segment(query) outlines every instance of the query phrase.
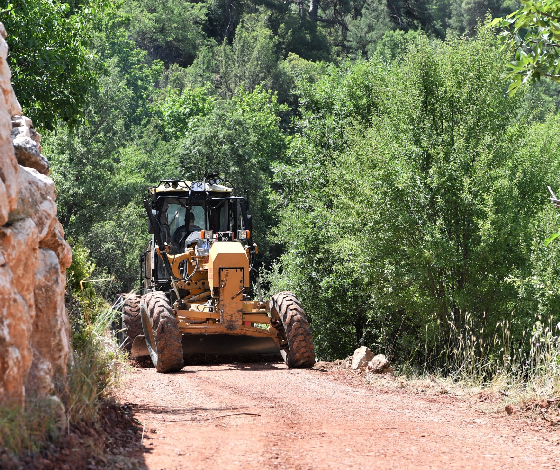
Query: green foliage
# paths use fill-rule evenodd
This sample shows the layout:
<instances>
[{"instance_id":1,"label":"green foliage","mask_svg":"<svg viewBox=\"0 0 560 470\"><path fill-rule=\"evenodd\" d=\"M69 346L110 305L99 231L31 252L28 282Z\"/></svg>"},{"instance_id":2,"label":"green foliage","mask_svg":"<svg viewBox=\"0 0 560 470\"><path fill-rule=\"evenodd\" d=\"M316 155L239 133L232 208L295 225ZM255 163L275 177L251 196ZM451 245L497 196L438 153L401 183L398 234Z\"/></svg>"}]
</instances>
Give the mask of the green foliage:
<instances>
[{"instance_id":1,"label":"green foliage","mask_svg":"<svg viewBox=\"0 0 560 470\"><path fill-rule=\"evenodd\" d=\"M275 35L278 40L278 44L281 51L281 55L285 58L289 54L295 54L305 59L313 61L329 61L332 53L332 46L325 32L314 22L293 13L287 11L280 19L281 23L279 26Z\"/></svg>"},{"instance_id":2,"label":"green foliage","mask_svg":"<svg viewBox=\"0 0 560 470\"><path fill-rule=\"evenodd\" d=\"M158 1L134 0L125 3L125 11L131 18L129 30L132 37L139 47L147 51L152 59L162 60L166 65L174 63L184 66L190 65L196 56L197 50L207 41L201 27L205 24L208 6L203 2L187 2L175 0Z\"/></svg>"},{"instance_id":3,"label":"green foliage","mask_svg":"<svg viewBox=\"0 0 560 470\"><path fill-rule=\"evenodd\" d=\"M51 113L54 130L43 134L43 151L50 160L58 195L59 218L73 241L75 256L68 278L73 300L74 342L84 354L74 360L84 375L106 384L112 380L102 375L105 358L95 324L106 319L103 299L138 286L138 259L149 238L141 202L150 186L165 178L197 179L217 171L233 184L239 196L247 189L266 287L270 293L290 288L300 296L311 318L318 352L322 358L344 357L361 343L381 350L402 364L486 374L492 369L478 367L482 356L496 366L499 348L531 349L525 335L540 317L557 321L560 244L543 242L558 230L558 216L547 203L546 184L554 184L556 172L558 88L545 83L510 99L504 92L507 83L499 70L507 61L488 28L473 28L486 13L507 14L516 2L417 0L411 2L347 0L340 2L283 3L218 0L185 3L136 1L120 4L71 2L68 7L50 3L82 42L74 54L85 52L97 81L84 86L80 126L73 128ZM87 381L76 380L69 403L82 396L94 404L104 392ZM507 328L510 340L497 344L493 338Z\"/></svg>"},{"instance_id":4,"label":"green foliage","mask_svg":"<svg viewBox=\"0 0 560 470\"><path fill-rule=\"evenodd\" d=\"M560 81L560 57L559 52L560 28L558 21L560 17L560 3L554 0L539 0L535 1L521 0L521 8L502 19L498 18L494 20L493 25L506 28L501 35L505 40L507 45L515 50L515 57L510 66L513 82L510 86L510 92L514 92L524 83L532 83L539 80L543 77L548 77L556 81Z\"/></svg>"},{"instance_id":5,"label":"green foliage","mask_svg":"<svg viewBox=\"0 0 560 470\"><path fill-rule=\"evenodd\" d=\"M390 12L386 2L375 0L366 1L359 17L349 23L348 40L349 47L359 55L371 57L374 48L387 31L391 31L395 26L390 17Z\"/></svg>"},{"instance_id":6,"label":"green foliage","mask_svg":"<svg viewBox=\"0 0 560 470\"><path fill-rule=\"evenodd\" d=\"M168 92L168 96L161 102L156 104L155 109L155 113L160 117L162 126L166 135L177 138L184 136L187 131L196 123L196 117L206 116L212 112L215 104L213 98L209 96L203 89L186 87L180 92L172 89Z\"/></svg>"},{"instance_id":7,"label":"green foliage","mask_svg":"<svg viewBox=\"0 0 560 470\"><path fill-rule=\"evenodd\" d=\"M99 15L110 15L102 1L88 2L88 6L78 11L71 11L69 5L58 1L44 0L30 0L15 2L5 0L0 3L2 13L2 21L8 33L7 41L10 49L8 59L13 79L13 87L26 115L31 118L36 126L52 129L57 119L62 119L73 127L83 119L83 109L87 102L88 94L96 85L97 72L90 47L93 23Z\"/></svg>"},{"instance_id":8,"label":"green foliage","mask_svg":"<svg viewBox=\"0 0 560 470\"><path fill-rule=\"evenodd\" d=\"M99 407L103 400L118 383L122 375L126 359L124 353L118 349L114 339L110 335L109 329L117 314L105 304L103 309L98 310L92 315L93 320L84 325L73 324L74 329L72 337L73 355L66 379L59 386L58 393L64 403L68 421L74 424L81 423L95 423L99 416Z\"/></svg>"},{"instance_id":9,"label":"green foliage","mask_svg":"<svg viewBox=\"0 0 560 470\"><path fill-rule=\"evenodd\" d=\"M103 285L91 277L94 272L99 273L90 255L90 250L78 243L72 243L73 259L72 264L67 271L67 308L71 325L72 358L69 364L66 377L60 377L56 392L64 405L67 423L94 423L98 418L99 407L102 401L118 383L123 372L125 353L117 348L116 341L109 330L118 313L110 308L98 291Z\"/></svg>"},{"instance_id":10,"label":"green foliage","mask_svg":"<svg viewBox=\"0 0 560 470\"><path fill-rule=\"evenodd\" d=\"M237 28L234 40L230 47L225 41L218 52L219 73L221 82L219 86L223 97L230 97L240 88L250 91L254 90L258 85L262 85L265 89L272 90L277 68L278 57L277 52L277 40L270 29L266 28L255 15L244 20Z\"/></svg>"},{"instance_id":11,"label":"green foliage","mask_svg":"<svg viewBox=\"0 0 560 470\"><path fill-rule=\"evenodd\" d=\"M218 172L226 177L234 186L238 194L247 196L251 204L251 212L254 216L254 228L255 238L261 246L262 252L267 253L265 235L274 223L275 215L270 206L270 182L272 175L271 167L274 162L283 160L286 148L286 139L279 127L279 114L285 107L279 105L275 95L257 87L252 93L239 89L230 101L218 102L210 114L191 120L189 130L186 136L177 142L175 159L179 162L179 174L190 180L199 180L209 173Z\"/></svg>"},{"instance_id":12,"label":"green foliage","mask_svg":"<svg viewBox=\"0 0 560 470\"><path fill-rule=\"evenodd\" d=\"M449 326L461 331L467 315L491 337L496 325L514 311L524 320L511 328L516 335L531 322L537 309L519 302L520 291L510 282L511 273L537 273L527 262L533 241L539 239L532 226L546 200L542 181L554 173L547 160L553 151L537 153L517 144L526 138L526 126L516 119L521 97L511 99L504 95L505 81L496 65L505 61L488 31L475 40L455 39L435 45L422 38L413 43L398 69L373 62L361 62L342 68L332 68L323 80L300 91L305 108L301 139L293 139L290 153L294 166L278 167L277 180L282 190L282 215L277 237L286 247L278 272L290 279L289 286L300 295L311 317L320 355L327 358L349 353L361 343L381 349L401 361L425 361L424 329L441 331L433 339L432 366L441 365L441 337ZM550 273L541 275L557 286ZM543 306L548 314L554 309Z\"/></svg>"}]
</instances>

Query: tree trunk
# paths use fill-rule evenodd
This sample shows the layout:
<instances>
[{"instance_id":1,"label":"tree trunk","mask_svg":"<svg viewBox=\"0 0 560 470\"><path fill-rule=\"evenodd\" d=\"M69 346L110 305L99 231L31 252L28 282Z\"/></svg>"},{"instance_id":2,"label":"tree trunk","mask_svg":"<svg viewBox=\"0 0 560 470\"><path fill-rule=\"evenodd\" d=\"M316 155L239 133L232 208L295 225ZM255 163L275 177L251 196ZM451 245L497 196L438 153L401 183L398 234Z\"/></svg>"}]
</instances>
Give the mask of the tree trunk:
<instances>
[{"instance_id":1,"label":"tree trunk","mask_svg":"<svg viewBox=\"0 0 560 470\"><path fill-rule=\"evenodd\" d=\"M318 0L310 0L309 15L310 19L314 20L312 21L317 21L318 12L318 8L319 4Z\"/></svg>"},{"instance_id":2,"label":"tree trunk","mask_svg":"<svg viewBox=\"0 0 560 470\"><path fill-rule=\"evenodd\" d=\"M227 0L226 3L226 13L225 18L223 35L223 39L225 39L229 42L231 31L232 18L233 0Z\"/></svg>"}]
</instances>

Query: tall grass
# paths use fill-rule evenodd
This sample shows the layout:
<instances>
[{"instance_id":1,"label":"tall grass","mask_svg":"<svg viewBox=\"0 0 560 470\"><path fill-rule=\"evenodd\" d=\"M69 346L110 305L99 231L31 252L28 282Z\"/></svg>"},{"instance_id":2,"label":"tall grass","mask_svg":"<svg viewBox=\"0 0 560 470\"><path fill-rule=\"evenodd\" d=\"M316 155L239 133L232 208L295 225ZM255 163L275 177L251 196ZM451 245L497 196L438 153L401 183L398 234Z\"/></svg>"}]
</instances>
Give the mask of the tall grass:
<instances>
[{"instance_id":1,"label":"tall grass","mask_svg":"<svg viewBox=\"0 0 560 470\"><path fill-rule=\"evenodd\" d=\"M52 398L33 398L29 397L26 401L24 408L15 404L3 404L0 408L0 447L13 454L32 453L39 451L45 441L56 437L64 421L63 410L60 402Z\"/></svg>"},{"instance_id":2,"label":"tall grass","mask_svg":"<svg viewBox=\"0 0 560 470\"><path fill-rule=\"evenodd\" d=\"M482 326L477 327L473 317L467 313L462 316L461 323L451 314L446 325L440 325L430 331L426 328L424 372L437 372L456 381L474 385L499 387L502 391L513 390L526 396L553 396L560 393L560 325L554 325L550 317L546 326L540 321L535 322L529 334L526 330L518 340L513 339L510 322L506 320L499 322L493 329L491 334Z\"/></svg>"},{"instance_id":3,"label":"tall grass","mask_svg":"<svg viewBox=\"0 0 560 470\"><path fill-rule=\"evenodd\" d=\"M74 346L72 358L67 376L59 388L59 393L66 410L68 423L89 422L95 422L98 414L99 404L118 383L126 364L126 359L123 352L119 350L115 340L110 333L110 328L117 312L107 307L104 310L91 312L86 322L81 324L74 330L72 341Z\"/></svg>"}]
</instances>

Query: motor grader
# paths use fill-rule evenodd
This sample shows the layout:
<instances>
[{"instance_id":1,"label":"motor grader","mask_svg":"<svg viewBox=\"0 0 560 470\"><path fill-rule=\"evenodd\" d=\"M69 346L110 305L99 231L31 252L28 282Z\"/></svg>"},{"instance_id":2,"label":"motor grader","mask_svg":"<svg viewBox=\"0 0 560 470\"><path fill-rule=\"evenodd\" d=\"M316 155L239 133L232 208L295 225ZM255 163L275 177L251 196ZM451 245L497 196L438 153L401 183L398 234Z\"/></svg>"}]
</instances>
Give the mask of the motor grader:
<instances>
[{"instance_id":1,"label":"motor grader","mask_svg":"<svg viewBox=\"0 0 560 470\"><path fill-rule=\"evenodd\" d=\"M150 188L150 198L144 201L148 219L148 230L152 235L152 239L140 260L141 268L142 295L129 294L125 297L122 312L124 344L134 358L148 354L159 373L179 371L184 366L184 357L198 355L236 356L243 355L281 355L289 367L311 367L315 362L314 346L308 321L300 303L292 292L279 292L270 301L252 300L249 295L252 279L259 282L254 264L258 248L252 239L252 217L248 213L248 204L246 198L234 196L232 188L225 185L214 175L209 175L203 181L163 180L155 187Z\"/></svg>"}]
</instances>

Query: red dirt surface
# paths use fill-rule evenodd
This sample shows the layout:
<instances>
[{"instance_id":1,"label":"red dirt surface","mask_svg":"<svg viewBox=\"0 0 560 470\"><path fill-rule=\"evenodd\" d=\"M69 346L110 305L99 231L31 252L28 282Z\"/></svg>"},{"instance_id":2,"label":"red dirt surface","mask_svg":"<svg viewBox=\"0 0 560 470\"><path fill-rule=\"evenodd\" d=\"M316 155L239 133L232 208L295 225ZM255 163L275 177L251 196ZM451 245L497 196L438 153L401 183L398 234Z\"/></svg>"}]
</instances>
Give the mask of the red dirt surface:
<instances>
[{"instance_id":1,"label":"red dirt surface","mask_svg":"<svg viewBox=\"0 0 560 470\"><path fill-rule=\"evenodd\" d=\"M558 428L544 421L526 421L516 414L511 416L481 413L465 400L447 395L426 395L414 390L367 385L349 371L291 370L282 364L240 364L187 366L177 374L158 374L155 369L136 369L117 397L129 407L143 426L143 436L124 452L134 467L155 470L204 469L454 469L560 469L560 436Z\"/></svg>"},{"instance_id":2,"label":"red dirt surface","mask_svg":"<svg viewBox=\"0 0 560 470\"><path fill-rule=\"evenodd\" d=\"M71 425L69 429L63 429L57 439L53 442L47 442L39 454L15 456L7 453L4 449L0 448L0 470L97 470L101 469L122 470L131 470L143 467L141 462L136 459L130 459L125 454L134 452L141 453L141 439L142 427L137 424L129 407L116 404L112 401L107 401L101 406L99 423L91 424Z\"/></svg>"}]
</instances>

